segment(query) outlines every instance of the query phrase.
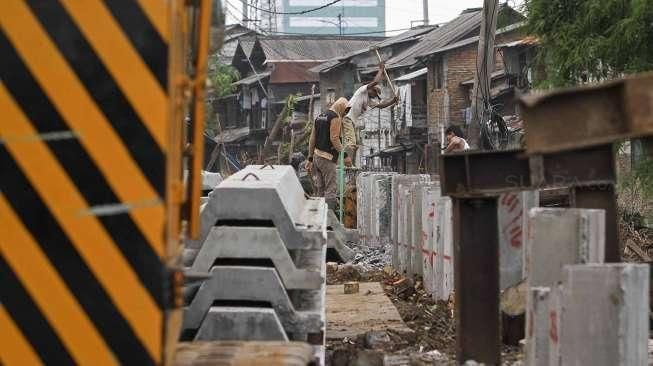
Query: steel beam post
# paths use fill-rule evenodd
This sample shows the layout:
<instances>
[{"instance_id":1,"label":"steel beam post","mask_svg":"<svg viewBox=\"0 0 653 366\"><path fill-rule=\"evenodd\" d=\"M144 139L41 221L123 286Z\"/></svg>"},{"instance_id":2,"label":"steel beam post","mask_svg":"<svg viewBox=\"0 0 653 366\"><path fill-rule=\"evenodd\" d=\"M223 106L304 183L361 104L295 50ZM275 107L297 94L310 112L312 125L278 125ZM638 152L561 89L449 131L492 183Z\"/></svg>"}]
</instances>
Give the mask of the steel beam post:
<instances>
[{"instance_id":1,"label":"steel beam post","mask_svg":"<svg viewBox=\"0 0 653 366\"><path fill-rule=\"evenodd\" d=\"M497 201L496 197L483 198L453 198L454 216L454 254L456 321L457 343L456 347L457 359L461 363L467 360L490 364L500 364L501 348L499 306L499 259Z\"/></svg>"}]
</instances>

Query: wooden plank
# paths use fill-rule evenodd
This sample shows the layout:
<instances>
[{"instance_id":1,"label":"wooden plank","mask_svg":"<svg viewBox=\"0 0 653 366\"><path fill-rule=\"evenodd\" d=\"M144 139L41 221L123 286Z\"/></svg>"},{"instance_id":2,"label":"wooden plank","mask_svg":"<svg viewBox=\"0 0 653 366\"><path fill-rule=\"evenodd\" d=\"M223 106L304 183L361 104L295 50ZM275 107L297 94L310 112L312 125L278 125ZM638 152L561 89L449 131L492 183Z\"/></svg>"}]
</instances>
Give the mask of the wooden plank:
<instances>
[{"instance_id":1,"label":"wooden plank","mask_svg":"<svg viewBox=\"0 0 653 366\"><path fill-rule=\"evenodd\" d=\"M205 365L238 366L256 366L260 365L279 366L305 366L314 360L314 349L310 345L300 342L251 342L229 341L210 341L206 342L182 342L178 343L174 366L201 366Z\"/></svg>"},{"instance_id":2,"label":"wooden plank","mask_svg":"<svg viewBox=\"0 0 653 366\"><path fill-rule=\"evenodd\" d=\"M333 285L327 286L326 306L327 330L327 339L338 339L346 337L354 337L372 330L380 330L391 329L396 331L411 332L412 330L405 325L398 312L388 297L384 293L380 283L359 283L360 291L355 294L344 294L342 285Z\"/></svg>"}]
</instances>

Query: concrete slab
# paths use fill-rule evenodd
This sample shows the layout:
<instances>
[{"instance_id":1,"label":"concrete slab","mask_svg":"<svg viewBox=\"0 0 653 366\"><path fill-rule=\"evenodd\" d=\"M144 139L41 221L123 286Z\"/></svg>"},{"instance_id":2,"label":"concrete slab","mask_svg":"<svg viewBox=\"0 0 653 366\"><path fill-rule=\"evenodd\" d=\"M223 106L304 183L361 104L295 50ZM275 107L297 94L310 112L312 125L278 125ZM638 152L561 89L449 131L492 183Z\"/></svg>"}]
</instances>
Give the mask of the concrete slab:
<instances>
[{"instance_id":1,"label":"concrete slab","mask_svg":"<svg viewBox=\"0 0 653 366\"><path fill-rule=\"evenodd\" d=\"M571 264L600 263L604 262L605 244L605 211L592 209L574 209L534 208L529 211L529 232L524 259L529 288L541 286L549 287L562 280L562 267Z\"/></svg>"},{"instance_id":2,"label":"concrete slab","mask_svg":"<svg viewBox=\"0 0 653 366\"><path fill-rule=\"evenodd\" d=\"M194 340L199 341L219 340L222 341L288 341L288 338L278 317L273 309L269 308L227 307L211 307L200 327Z\"/></svg>"},{"instance_id":3,"label":"concrete slab","mask_svg":"<svg viewBox=\"0 0 653 366\"><path fill-rule=\"evenodd\" d=\"M435 264L435 277L436 275L434 298L436 300L448 300L454 289L454 259L453 236L453 211L451 198L447 197L442 197L437 199L436 204L436 215L437 219L436 226L436 245L434 258Z\"/></svg>"},{"instance_id":4,"label":"concrete slab","mask_svg":"<svg viewBox=\"0 0 653 366\"><path fill-rule=\"evenodd\" d=\"M532 366L544 366L549 365L549 350L550 346L549 341L549 301L551 291L549 287L535 287L530 289L528 294L529 298L528 305L529 306L526 310L526 328L525 332L526 338L526 343L525 356L526 364Z\"/></svg>"},{"instance_id":5,"label":"concrete slab","mask_svg":"<svg viewBox=\"0 0 653 366\"><path fill-rule=\"evenodd\" d=\"M617 263L607 264L569 265L564 267L563 280L556 314L552 313L550 318L557 318L556 332L551 331L551 343L558 343L558 352L553 354L551 365L584 365L607 366L646 365L648 361L648 310L649 266L644 264Z\"/></svg>"},{"instance_id":6,"label":"concrete slab","mask_svg":"<svg viewBox=\"0 0 653 366\"><path fill-rule=\"evenodd\" d=\"M500 277L500 289L503 290L516 284L522 281L524 277L523 272L523 247L525 246L527 235L528 213L530 209L539 206L539 195L538 191L523 191L521 192L509 192L500 195L498 199L497 215L499 227Z\"/></svg>"},{"instance_id":7,"label":"concrete slab","mask_svg":"<svg viewBox=\"0 0 653 366\"><path fill-rule=\"evenodd\" d=\"M360 292L355 294L344 294L342 285L333 285L327 286L326 307L327 328L326 335L327 339L338 339L346 337L354 337L372 330L381 330L390 329L403 332L411 332L412 330L406 326L392 302L384 293L380 283L374 282L372 283L360 283Z\"/></svg>"},{"instance_id":8,"label":"concrete slab","mask_svg":"<svg viewBox=\"0 0 653 366\"><path fill-rule=\"evenodd\" d=\"M428 187L422 187L423 192L422 195L422 233L423 238L422 243L422 251L423 255L422 266L423 280L425 291L430 294L434 294L436 286L435 265L435 258L437 238L437 231L436 202L440 195L439 189Z\"/></svg>"}]
</instances>

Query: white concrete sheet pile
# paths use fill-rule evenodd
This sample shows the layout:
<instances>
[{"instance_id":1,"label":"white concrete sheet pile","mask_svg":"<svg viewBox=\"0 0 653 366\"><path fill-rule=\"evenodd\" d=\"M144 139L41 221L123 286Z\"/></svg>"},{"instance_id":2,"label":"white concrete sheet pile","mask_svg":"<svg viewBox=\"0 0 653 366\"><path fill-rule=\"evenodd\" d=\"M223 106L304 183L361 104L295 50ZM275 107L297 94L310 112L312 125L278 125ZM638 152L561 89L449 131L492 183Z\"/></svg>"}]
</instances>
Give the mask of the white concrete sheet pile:
<instances>
[{"instance_id":1,"label":"white concrete sheet pile","mask_svg":"<svg viewBox=\"0 0 653 366\"><path fill-rule=\"evenodd\" d=\"M422 251L424 255L422 262L422 268L424 288L428 294L434 294L436 286L435 267L435 258L437 237L436 222L436 204L437 200L440 196L440 189L432 187L424 186L422 189L422 230L423 234L422 247Z\"/></svg>"},{"instance_id":2,"label":"white concrete sheet pile","mask_svg":"<svg viewBox=\"0 0 653 366\"><path fill-rule=\"evenodd\" d=\"M550 286L561 281L563 265L573 264L600 263L604 262L605 235L605 211L592 209L533 208L529 212L529 233L524 255L524 262L529 288L540 286Z\"/></svg>"},{"instance_id":3,"label":"white concrete sheet pile","mask_svg":"<svg viewBox=\"0 0 653 366\"><path fill-rule=\"evenodd\" d=\"M530 209L539 206L539 191L524 191L520 192L510 192L499 195L497 209L499 229L500 273L500 289L503 290L520 282L524 278L523 269L523 248L526 241L528 218L528 213Z\"/></svg>"},{"instance_id":4,"label":"white concrete sheet pile","mask_svg":"<svg viewBox=\"0 0 653 366\"><path fill-rule=\"evenodd\" d=\"M384 173L362 172L357 179L357 226L362 244L372 246L378 246L387 241L390 235L391 205L391 184L393 173Z\"/></svg>"},{"instance_id":5,"label":"white concrete sheet pile","mask_svg":"<svg viewBox=\"0 0 653 366\"><path fill-rule=\"evenodd\" d=\"M550 318L556 320L549 333L553 345L551 355L551 365L583 365L606 366L648 365L649 285L649 266L645 264L617 263L604 264L576 265L564 266L563 279L557 306L550 312Z\"/></svg>"},{"instance_id":6,"label":"white concrete sheet pile","mask_svg":"<svg viewBox=\"0 0 653 366\"><path fill-rule=\"evenodd\" d=\"M549 364L549 320L550 299L551 287L534 287L529 290L527 296L529 297L528 304L526 311L526 322L525 337L526 341L525 356L526 364L532 366L545 366Z\"/></svg>"},{"instance_id":7,"label":"white concrete sheet pile","mask_svg":"<svg viewBox=\"0 0 653 366\"><path fill-rule=\"evenodd\" d=\"M448 300L454 289L454 259L453 236L453 209L451 197L439 197L436 202L436 245L434 257L435 267L435 282L436 286L434 294L434 300Z\"/></svg>"},{"instance_id":8,"label":"white concrete sheet pile","mask_svg":"<svg viewBox=\"0 0 653 366\"><path fill-rule=\"evenodd\" d=\"M412 227L411 226L412 220L411 211L412 204L410 187L401 187L399 191L398 198L399 213L398 218L398 239L397 243L398 253L398 272L403 273L407 273L411 265L410 244Z\"/></svg>"},{"instance_id":9,"label":"white concrete sheet pile","mask_svg":"<svg viewBox=\"0 0 653 366\"><path fill-rule=\"evenodd\" d=\"M416 175L394 174L391 179L391 198L390 241L392 248L392 267L399 270L399 245L400 225L399 220L400 212L399 208L400 192L401 187L419 181L430 181L430 175Z\"/></svg>"}]
</instances>

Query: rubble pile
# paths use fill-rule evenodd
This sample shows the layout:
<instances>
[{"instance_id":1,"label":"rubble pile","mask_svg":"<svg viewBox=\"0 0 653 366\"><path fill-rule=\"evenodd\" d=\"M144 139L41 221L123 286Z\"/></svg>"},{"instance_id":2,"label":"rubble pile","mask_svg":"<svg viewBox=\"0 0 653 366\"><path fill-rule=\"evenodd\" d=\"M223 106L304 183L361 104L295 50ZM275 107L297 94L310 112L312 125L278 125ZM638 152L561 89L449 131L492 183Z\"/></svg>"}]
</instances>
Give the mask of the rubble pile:
<instances>
[{"instance_id":1,"label":"rubble pile","mask_svg":"<svg viewBox=\"0 0 653 366\"><path fill-rule=\"evenodd\" d=\"M370 246L357 243L350 243L350 246L354 249L356 253L352 262L357 265L366 270L382 269L391 263L391 248L388 238L382 240L378 246Z\"/></svg>"}]
</instances>

